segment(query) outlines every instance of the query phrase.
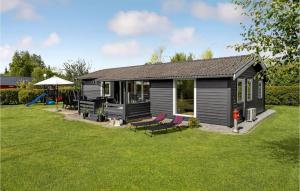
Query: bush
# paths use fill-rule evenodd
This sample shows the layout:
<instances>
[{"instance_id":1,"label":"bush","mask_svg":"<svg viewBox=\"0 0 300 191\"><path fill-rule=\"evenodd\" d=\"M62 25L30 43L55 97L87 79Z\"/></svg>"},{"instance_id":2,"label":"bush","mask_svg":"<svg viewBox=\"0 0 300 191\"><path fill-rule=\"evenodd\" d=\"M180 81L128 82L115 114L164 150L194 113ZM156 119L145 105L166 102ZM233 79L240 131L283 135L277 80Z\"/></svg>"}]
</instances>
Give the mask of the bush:
<instances>
[{"instance_id":1,"label":"bush","mask_svg":"<svg viewBox=\"0 0 300 191\"><path fill-rule=\"evenodd\" d=\"M271 105L299 105L299 86L266 86L266 94L265 98L266 104Z\"/></svg>"},{"instance_id":2,"label":"bush","mask_svg":"<svg viewBox=\"0 0 300 191\"><path fill-rule=\"evenodd\" d=\"M0 104L2 105L13 104L17 104L19 103L18 96L18 90L16 89L1 89L0 92Z\"/></svg>"},{"instance_id":3,"label":"bush","mask_svg":"<svg viewBox=\"0 0 300 191\"><path fill-rule=\"evenodd\" d=\"M20 91L19 89L18 95L19 103L20 103L24 104L29 102L31 101L38 96L43 93L43 90L39 89L30 90L22 89Z\"/></svg>"},{"instance_id":4,"label":"bush","mask_svg":"<svg viewBox=\"0 0 300 191\"><path fill-rule=\"evenodd\" d=\"M188 122L188 126L192 128L198 128L200 126L199 122L197 118L191 117L193 118L189 118Z\"/></svg>"}]
</instances>

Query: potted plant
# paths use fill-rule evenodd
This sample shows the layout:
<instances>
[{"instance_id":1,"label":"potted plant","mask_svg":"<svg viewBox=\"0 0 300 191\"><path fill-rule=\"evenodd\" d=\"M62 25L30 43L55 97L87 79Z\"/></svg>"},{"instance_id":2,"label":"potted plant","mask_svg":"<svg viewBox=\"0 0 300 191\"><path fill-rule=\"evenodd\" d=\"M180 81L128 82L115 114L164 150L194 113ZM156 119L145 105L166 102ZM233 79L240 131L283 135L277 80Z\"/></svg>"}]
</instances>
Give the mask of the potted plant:
<instances>
[{"instance_id":1,"label":"potted plant","mask_svg":"<svg viewBox=\"0 0 300 191\"><path fill-rule=\"evenodd\" d=\"M83 119L85 119L87 116L88 118L89 110L85 108L82 112Z\"/></svg>"},{"instance_id":2,"label":"potted plant","mask_svg":"<svg viewBox=\"0 0 300 191\"><path fill-rule=\"evenodd\" d=\"M103 106L97 109L97 111L98 121L102 121L100 122L105 121L105 111Z\"/></svg>"}]
</instances>

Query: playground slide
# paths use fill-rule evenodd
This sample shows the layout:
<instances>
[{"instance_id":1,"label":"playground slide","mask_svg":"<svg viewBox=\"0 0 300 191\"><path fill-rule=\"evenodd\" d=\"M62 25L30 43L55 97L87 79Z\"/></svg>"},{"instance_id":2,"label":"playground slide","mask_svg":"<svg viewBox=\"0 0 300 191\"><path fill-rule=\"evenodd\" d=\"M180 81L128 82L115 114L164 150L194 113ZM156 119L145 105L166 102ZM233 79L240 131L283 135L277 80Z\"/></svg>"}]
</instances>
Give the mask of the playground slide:
<instances>
[{"instance_id":1,"label":"playground slide","mask_svg":"<svg viewBox=\"0 0 300 191\"><path fill-rule=\"evenodd\" d=\"M40 95L30 102L26 104L27 107L31 105L36 103L44 97L47 96L47 93L44 93Z\"/></svg>"}]
</instances>

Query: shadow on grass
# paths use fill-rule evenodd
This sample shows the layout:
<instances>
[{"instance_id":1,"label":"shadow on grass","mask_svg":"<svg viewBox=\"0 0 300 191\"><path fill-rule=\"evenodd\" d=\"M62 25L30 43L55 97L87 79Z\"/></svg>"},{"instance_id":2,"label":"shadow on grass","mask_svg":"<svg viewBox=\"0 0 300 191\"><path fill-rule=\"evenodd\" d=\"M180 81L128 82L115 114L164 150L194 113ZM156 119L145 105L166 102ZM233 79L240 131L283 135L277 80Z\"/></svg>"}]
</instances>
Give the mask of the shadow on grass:
<instances>
[{"instance_id":1,"label":"shadow on grass","mask_svg":"<svg viewBox=\"0 0 300 191\"><path fill-rule=\"evenodd\" d=\"M167 129L168 130L164 129L152 132L148 130L144 133L150 137L152 136L163 135L171 133L176 133L180 132L179 133L183 131L188 129L188 127L186 126L180 126L180 129L179 127L175 127Z\"/></svg>"},{"instance_id":2,"label":"shadow on grass","mask_svg":"<svg viewBox=\"0 0 300 191\"><path fill-rule=\"evenodd\" d=\"M287 162L289 161L294 163L298 163L299 159L299 138L295 137L292 138L279 140L271 141L266 142L267 147L266 147L270 152L271 150L272 156L273 158L278 160L281 162Z\"/></svg>"}]
</instances>

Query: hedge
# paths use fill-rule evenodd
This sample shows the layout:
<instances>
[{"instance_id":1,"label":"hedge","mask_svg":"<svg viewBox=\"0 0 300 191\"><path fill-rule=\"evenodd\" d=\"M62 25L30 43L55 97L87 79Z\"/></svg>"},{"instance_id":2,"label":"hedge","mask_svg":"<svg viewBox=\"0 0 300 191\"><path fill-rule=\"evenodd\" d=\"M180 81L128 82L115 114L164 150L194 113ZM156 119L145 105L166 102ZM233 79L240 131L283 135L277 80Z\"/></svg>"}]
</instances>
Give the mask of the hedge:
<instances>
[{"instance_id":1,"label":"hedge","mask_svg":"<svg viewBox=\"0 0 300 191\"><path fill-rule=\"evenodd\" d=\"M265 95L266 93L265 100L267 105L298 105L300 104L299 99L299 86L266 86Z\"/></svg>"},{"instance_id":2,"label":"hedge","mask_svg":"<svg viewBox=\"0 0 300 191\"><path fill-rule=\"evenodd\" d=\"M0 92L0 104L3 105L13 104L17 104L19 103L18 94L19 90L15 89L1 89Z\"/></svg>"},{"instance_id":3,"label":"hedge","mask_svg":"<svg viewBox=\"0 0 300 191\"><path fill-rule=\"evenodd\" d=\"M38 96L43 93L44 90L42 89L0 89L0 103L1 105L18 104L24 104L29 102ZM72 90L72 88L68 88L70 87L66 88L63 88L59 89L59 94Z\"/></svg>"}]
</instances>

